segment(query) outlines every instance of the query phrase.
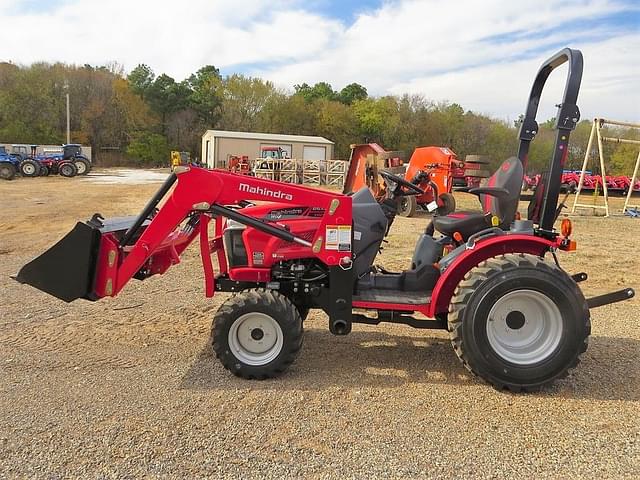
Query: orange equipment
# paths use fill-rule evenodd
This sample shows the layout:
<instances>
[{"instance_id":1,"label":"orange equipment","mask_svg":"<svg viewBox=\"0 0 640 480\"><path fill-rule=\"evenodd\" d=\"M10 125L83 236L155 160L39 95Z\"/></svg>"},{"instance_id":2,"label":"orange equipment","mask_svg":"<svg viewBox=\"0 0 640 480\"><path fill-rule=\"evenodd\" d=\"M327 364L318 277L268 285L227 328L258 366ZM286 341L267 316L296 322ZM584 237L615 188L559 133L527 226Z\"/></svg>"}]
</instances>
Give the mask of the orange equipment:
<instances>
[{"instance_id":1,"label":"orange equipment","mask_svg":"<svg viewBox=\"0 0 640 480\"><path fill-rule=\"evenodd\" d=\"M455 210L455 200L451 193L453 168L462 164L457 158L453 151L444 147L422 147L416 148L407 167L402 160L403 152L387 151L376 143L352 145L348 170L346 175L343 193L356 192L364 186L368 186L377 200L385 195L385 186L378 174L379 170L385 170L402 177L418 186L426 192L420 196L402 196L398 215L409 217L414 215L418 207L430 211L437 210L438 215L445 215L451 213Z\"/></svg>"},{"instance_id":2,"label":"orange equipment","mask_svg":"<svg viewBox=\"0 0 640 480\"><path fill-rule=\"evenodd\" d=\"M450 148L430 146L416 148L412 155L405 175L405 179L419 186L425 193L419 196L407 196L403 197L398 214L407 217L413 216L419 206L431 212L437 210L438 215L446 215L455 211L455 199L451 193L453 182L453 170L463 164Z\"/></svg>"},{"instance_id":3,"label":"orange equipment","mask_svg":"<svg viewBox=\"0 0 640 480\"><path fill-rule=\"evenodd\" d=\"M381 170L386 170L394 174L404 176L404 170L402 156L402 152L389 152L376 143L371 143L367 144L352 144L348 169L344 184L343 193L347 193L356 192L366 185L370 188L375 198L379 199L383 197L385 193L385 185L377 173Z\"/></svg>"}]
</instances>

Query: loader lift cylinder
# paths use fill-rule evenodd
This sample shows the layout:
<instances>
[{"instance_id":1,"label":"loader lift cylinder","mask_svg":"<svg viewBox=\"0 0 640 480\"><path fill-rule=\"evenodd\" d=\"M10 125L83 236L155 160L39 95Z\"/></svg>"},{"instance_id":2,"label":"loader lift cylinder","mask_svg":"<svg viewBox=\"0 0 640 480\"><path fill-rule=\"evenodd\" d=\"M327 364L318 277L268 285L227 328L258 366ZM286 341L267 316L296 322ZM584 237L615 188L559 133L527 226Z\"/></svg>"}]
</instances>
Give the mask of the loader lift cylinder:
<instances>
[{"instance_id":1,"label":"loader lift cylinder","mask_svg":"<svg viewBox=\"0 0 640 480\"><path fill-rule=\"evenodd\" d=\"M242 224L250 226L288 242L297 243L307 247L311 247L311 243L292 234L285 229L271 225L223 206L217 204L213 204L210 209L212 212L236 221Z\"/></svg>"},{"instance_id":2,"label":"loader lift cylinder","mask_svg":"<svg viewBox=\"0 0 640 480\"><path fill-rule=\"evenodd\" d=\"M132 239L142 225L153 212L156 207L177 180L177 176L175 173L171 173L160 188L147 204L144 209L139 215L132 226L124 234L120 241L120 245L123 247L129 244Z\"/></svg>"}]
</instances>

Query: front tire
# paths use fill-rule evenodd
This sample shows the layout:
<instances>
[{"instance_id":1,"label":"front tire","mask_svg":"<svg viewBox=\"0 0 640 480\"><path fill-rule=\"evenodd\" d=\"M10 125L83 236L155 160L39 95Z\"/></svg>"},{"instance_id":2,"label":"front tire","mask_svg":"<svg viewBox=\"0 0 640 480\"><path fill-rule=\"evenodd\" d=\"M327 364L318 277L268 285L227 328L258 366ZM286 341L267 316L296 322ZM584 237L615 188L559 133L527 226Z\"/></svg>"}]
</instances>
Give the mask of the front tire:
<instances>
[{"instance_id":1,"label":"front tire","mask_svg":"<svg viewBox=\"0 0 640 480\"><path fill-rule=\"evenodd\" d=\"M88 174L91 169L91 165L89 161L83 158L77 158L73 161L77 169L77 175L84 175Z\"/></svg>"},{"instance_id":2,"label":"front tire","mask_svg":"<svg viewBox=\"0 0 640 480\"><path fill-rule=\"evenodd\" d=\"M399 201L398 215L404 217L412 217L415 215L417 208L417 202L415 196L411 195L412 196L406 195L408 196L402 196Z\"/></svg>"},{"instance_id":3,"label":"front tire","mask_svg":"<svg viewBox=\"0 0 640 480\"><path fill-rule=\"evenodd\" d=\"M261 380L278 376L286 370L296 358L302 345L303 329L299 311L291 301L277 291L262 289L250 289L242 292L228 299L219 309L214 318L212 330L213 350L225 368L240 378Z\"/></svg>"},{"instance_id":4,"label":"front tire","mask_svg":"<svg viewBox=\"0 0 640 480\"><path fill-rule=\"evenodd\" d=\"M487 260L470 271L459 285L451 302L448 324L451 342L457 355L466 368L499 389L518 391L535 391L567 375L568 371L578 364L580 355L586 350L590 333L590 317L586 300L575 282L569 275L558 267L532 255L509 254Z\"/></svg>"}]
</instances>

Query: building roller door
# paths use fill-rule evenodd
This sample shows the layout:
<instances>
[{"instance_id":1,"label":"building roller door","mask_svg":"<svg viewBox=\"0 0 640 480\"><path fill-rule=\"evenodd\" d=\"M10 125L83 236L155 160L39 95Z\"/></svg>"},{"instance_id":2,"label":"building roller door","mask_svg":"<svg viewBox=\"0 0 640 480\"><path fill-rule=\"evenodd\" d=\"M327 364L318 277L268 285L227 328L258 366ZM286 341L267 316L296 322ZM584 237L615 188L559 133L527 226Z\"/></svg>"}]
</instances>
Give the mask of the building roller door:
<instances>
[{"instance_id":1,"label":"building roller door","mask_svg":"<svg viewBox=\"0 0 640 480\"><path fill-rule=\"evenodd\" d=\"M320 160L324 161L326 158L326 147L314 146L303 146L303 160Z\"/></svg>"}]
</instances>

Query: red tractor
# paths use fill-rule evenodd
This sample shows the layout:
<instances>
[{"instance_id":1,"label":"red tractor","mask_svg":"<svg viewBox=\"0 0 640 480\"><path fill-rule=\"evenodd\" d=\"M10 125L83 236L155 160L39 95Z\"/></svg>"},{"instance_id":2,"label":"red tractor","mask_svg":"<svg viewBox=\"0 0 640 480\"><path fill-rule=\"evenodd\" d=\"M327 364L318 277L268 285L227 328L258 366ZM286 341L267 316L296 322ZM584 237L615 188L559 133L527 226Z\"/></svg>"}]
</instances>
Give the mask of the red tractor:
<instances>
[{"instance_id":1,"label":"red tractor","mask_svg":"<svg viewBox=\"0 0 640 480\"><path fill-rule=\"evenodd\" d=\"M489 162L484 156L478 155L467 155L464 162L459 161L453 165L452 173L453 179L453 187L459 191L466 191L469 189L479 187L482 179L488 177L489 175L486 169Z\"/></svg>"},{"instance_id":2,"label":"red tractor","mask_svg":"<svg viewBox=\"0 0 640 480\"><path fill-rule=\"evenodd\" d=\"M227 169L229 172L236 173L244 175L253 175L250 162L248 156L241 156L233 155L229 157L227 165Z\"/></svg>"},{"instance_id":3,"label":"red tractor","mask_svg":"<svg viewBox=\"0 0 640 480\"><path fill-rule=\"evenodd\" d=\"M263 379L278 376L295 360L302 346L303 322L310 308L325 311L331 334L348 335L354 323L377 324L384 321L420 327L448 329L455 352L466 368L497 387L518 391L536 390L566 375L586 349L590 330L590 308L630 298L635 293L629 288L585 300L578 284L588 277L583 273L569 274L560 267L556 252L576 249L568 219L559 232L554 229L562 171L570 133L580 118L576 104L582 71L582 54L576 50L564 49L543 64L534 82L520 134L518 156L506 159L484 187L469 190L478 196L484 211L435 216L419 238L403 272L391 272L373 266L379 249L394 220L402 197L425 194L420 187L391 172L379 171L387 187L384 198L377 200L367 187L349 195L213 170L179 166L137 217L104 220L98 213L91 220L79 223L62 240L20 270L15 278L68 302L82 298L92 301L121 294L128 281L163 273L180 262L180 256L192 241L199 239L206 297L223 292L231 293L214 315L212 346L217 357L230 372L245 379ZM539 128L535 119L540 95L549 74L564 62L569 62L568 78L558 115L556 144L547 173L536 189L528 220L518 220L516 215L524 168L530 144ZM218 272L214 272L212 253L216 257ZM262 203L247 206L246 200Z\"/></svg>"},{"instance_id":4,"label":"red tractor","mask_svg":"<svg viewBox=\"0 0 640 480\"><path fill-rule=\"evenodd\" d=\"M528 175L524 174L523 180L522 191L535 190L535 189L540 181L542 175L538 174L532 175Z\"/></svg>"},{"instance_id":5,"label":"red tractor","mask_svg":"<svg viewBox=\"0 0 640 480\"><path fill-rule=\"evenodd\" d=\"M563 190L569 193L575 193L577 189L579 183L580 171L564 171L561 177L561 183Z\"/></svg>"}]
</instances>

